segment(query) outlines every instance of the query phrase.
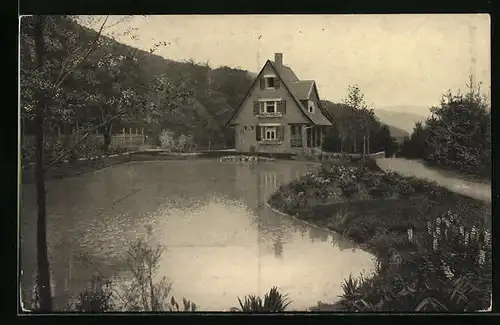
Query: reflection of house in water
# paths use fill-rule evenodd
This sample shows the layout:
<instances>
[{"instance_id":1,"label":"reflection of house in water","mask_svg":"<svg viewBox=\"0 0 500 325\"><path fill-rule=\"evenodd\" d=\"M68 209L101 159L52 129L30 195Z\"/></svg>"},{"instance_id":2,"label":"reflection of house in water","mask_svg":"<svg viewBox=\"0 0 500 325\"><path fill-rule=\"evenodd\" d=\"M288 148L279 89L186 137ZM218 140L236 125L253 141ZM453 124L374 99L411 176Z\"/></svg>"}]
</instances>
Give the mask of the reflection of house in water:
<instances>
[{"instance_id":1,"label":"reflection of house in water","mask_svg":"<svg viewBox=\"0 0 500 325\"><path fill-rule=\"evenodd\" d=\"M235 191L244 196L245 196L250 208L255 211L255 222L258 230L260 246L269 252L273 251L276 258L282 258L283 254L283 246L286 240L282 222L283 217L271 211L266 205L270 197L280 186L289 182L295 178L295 174L296 166L284 164L279 170L275 164L259 163L251 166L245 165L241 165L236 168L235 183Z\"/></svg>"},{"instance_id":2,"label":"reflection of house in water","mask_svg":"<svg viewBox=\"0 0 500 325\"><path fill-rule=\"evenodd\" d=\"M273 241L273 247L274 253L276 258L280 258L280 260L283 256L283 233L284 232L280 231L274 236Z\"/></svg>"},{"instance_id":3,"label":"reflection of house in water","mask_svg":"<svg viewBox=\"0 0 500 325\"><path fill-rule=\"evenodd\" d=\"M249 206L249 208L253 209L257 208L259 204L258 192L258 182L256 182L256 175L258 172L256 166L236 165L235 168L235 175L234 190L238 196L246 198L246 201Z\"/></svg>"},{"instance_id":4,"label":"reflection of house in water","mask_svg":"<svg viewBox=\"0 0 500 325\"><path fill-rule=\"evenodd\" d=\"M265 205L270 197L280 186L288 183L304 174L305 172L304 168L297 168L298 166L294 164L283 164L279 170L275 164L259 163L253 165L242 165L236 166L234 190L240 195L246 197L246 201L250 209L255 212L254 221L258 230L260 247L264 249L268 252L273 251L276 258L282 258L287 235L282 222L283 216L273 212ZM305 235L307 228L306 226L300 226L301 234Z\"/></svg>"},{"instance_id":5,"label":"reflection of house in water","mask_svg":"<svg viewBox=\"0 0 500 325\"><path fill-rule=\"evenodd\" d=\"M260 197L262 201L267 201L268 198L277 190L278 186L277 174L276 171L263 171L260 175L261 180L260 183L261 188Z\"/></svg>"}]
</instances>

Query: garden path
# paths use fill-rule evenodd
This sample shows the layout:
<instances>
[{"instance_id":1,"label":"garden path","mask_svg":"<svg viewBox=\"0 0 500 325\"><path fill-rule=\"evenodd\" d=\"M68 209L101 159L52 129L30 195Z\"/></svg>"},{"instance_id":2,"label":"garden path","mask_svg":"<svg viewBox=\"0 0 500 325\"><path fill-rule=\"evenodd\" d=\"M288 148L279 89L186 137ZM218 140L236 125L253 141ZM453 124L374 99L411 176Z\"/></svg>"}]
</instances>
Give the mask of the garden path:
<instances>
[{"instance_id":1,"label":"garden path","mask_svg":"<svg viewBox=\"0 0 500 325\"><path fill-rule=\"evenodd\" d=\"M404 159L405 158L382 158L376 160L378 166L385 171L393 171L405 176L414 176L422 179L426 179L434 181L453 192L476 199L491 203L491 183L486 183L475 180L468 180L466 177L453 173L442 171L436 168L432 168L425 165L420 161Z\"/></svg>"}]
</instances>

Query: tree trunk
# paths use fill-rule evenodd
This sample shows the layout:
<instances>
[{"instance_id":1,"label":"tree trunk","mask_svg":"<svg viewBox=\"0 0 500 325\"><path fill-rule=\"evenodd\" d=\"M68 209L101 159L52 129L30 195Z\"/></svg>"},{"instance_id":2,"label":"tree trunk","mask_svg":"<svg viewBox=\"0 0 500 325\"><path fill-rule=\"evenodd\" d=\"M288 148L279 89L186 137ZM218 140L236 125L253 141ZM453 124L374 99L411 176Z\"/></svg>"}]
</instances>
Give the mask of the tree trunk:
<instances>
[{"instance_id":1,"label":"tree trunk","mask_svg":"<svg viewBox=\"0 0 500 325\"><path fill-rule=\"evenodd\" d=\"M35 171L38 213L37 224L37 283L40 300L40 310L44 312L48 312L52 311L52 299L50 281L50 273L47 249L46 228L46 198L44 176L44 112L46 104L46 92L42 90L37 95L35 125L36 149L36 162ZM43 72L44 64L45 46L43 37L44 23L45 18L41 16L36 17L35 32L35 48L39 72Z\"/></svg>"},{"instance_id":2,"label":"tree trunk","mask_svg":"<svg viewBox=\"0 0 500 325\"><path fill-rule=\"evenodd\" d=\"M112 126L109 124L104 127L103 137L104 135L104 142L102 148L103 152L106 154L108 153L109 147L111 143L111 134Z\"/></svg>"},{"instance_id":3,"label":"tree trunk","mask_svg":"<svg viewBox=\"0 0 500 325\"><path fill-rule=\"evenodd\" d=\"M363 144L362 161L362 166L364 167L366 156L366 136L363 136Z\"/></svg>"},{"instance_id":4,"label":"tree trunk","mask_svg":"<svg viewBox=\"0 0 500 325\"><path fill-rule=\"evenodd\" d=\"M357 140L355 136L353 139L353 153L357 153L357 143L356 145Z\"/></svg>"},{"instance_id":5,"label":"tree trunk","mask_svg":"<svg viewBox=\"0 0 500 325\"><path fill-rule=\"evenodd\" d=\"M367 154L370 155L370 133L368 133L367 138Z\"/></svg>"}]
</instances>

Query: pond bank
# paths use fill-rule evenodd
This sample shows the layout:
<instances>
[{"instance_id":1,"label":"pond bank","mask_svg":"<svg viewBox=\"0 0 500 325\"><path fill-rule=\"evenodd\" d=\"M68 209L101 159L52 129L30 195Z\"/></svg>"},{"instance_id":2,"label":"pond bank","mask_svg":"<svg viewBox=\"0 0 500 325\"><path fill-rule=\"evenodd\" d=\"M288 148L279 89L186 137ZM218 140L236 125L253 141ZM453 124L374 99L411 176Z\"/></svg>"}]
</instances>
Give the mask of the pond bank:
<instances>
[{"instance_id":1,"label":"pond bank","mask_svg":"<svg viewBox=\"0 0 500 325\"><path fill-rule=\"evenodd\" d=\"M257 157L259 161L289 160L314 164L320 164L316 161L294 159L289 155L277 155L248 153L250 154L237 153L225 150L217 151L205 151L189 153L170 153L165 150L157 149L147 149L149 150L134 151L106 156L97 156L90 159L78 159L75 163L71 164L66 161L57 166L53 166L47 170L45 177L46 180L78 176L119 164L131 162L158 161L170 161L200 159L215 159L229 157L236 157L240 156ZM21 184L29 184L34 183L34 167L21 169Z\"/></svg>"},{"instance_id":2,"label":"pond bank","mask_svg":"<svg viewBox=\"0 0 500 325\"><path fill-rule=\"evenodd\" d=\"M270 208L319 227L342 234L360 245L365 250L375 255L379 264L374 277L370 279L347 278L343 284L344 294L341 301L333 305L321 303L315 310L373 311L388 311L443 310L442 304L449 311L475 311L489 307L488 297L491 293L491 240L485 240L488 229L472 243L472 233L476 234L485 225L484 217L491 214L491 207L483 202L451 192L435 184L412 178L399 176L393 173L385 176L372 172L359 173L357 169L333 167L329 170L324 168L318 175L308 174L300 180L281 187L269 200ZM449 301L459 279L466 281L472 287L481 288L476 292L466 292L467 302ZM453 266L455 277L451 281L440 270L440 259ZM478 254L484 256L478 265L477 258ZM357 195L361 197L354 202L352 198ZM345 194L351 199L342 198Z\"/></svg>"},{"instance_id":3,"label":"pond bank","mask_svg":"<svg viewBox=\"0 0 500 325\"><path fill-rule=\"evenodd\" d=\"M45 177L45 179L59 179L76 176L102 169L119 164L121 164L133 161L151 161L174 160L181 160L194 159L198 154L169 154L163 151L151 150L146 150L144 151L136 151L106 156L94 157L91 159L80 159L72 164L65 162L58 166L54 166L47 170ZM21 169L21 184L29 184L34 182L34 168Z\"/></svg>"}]
</instances>

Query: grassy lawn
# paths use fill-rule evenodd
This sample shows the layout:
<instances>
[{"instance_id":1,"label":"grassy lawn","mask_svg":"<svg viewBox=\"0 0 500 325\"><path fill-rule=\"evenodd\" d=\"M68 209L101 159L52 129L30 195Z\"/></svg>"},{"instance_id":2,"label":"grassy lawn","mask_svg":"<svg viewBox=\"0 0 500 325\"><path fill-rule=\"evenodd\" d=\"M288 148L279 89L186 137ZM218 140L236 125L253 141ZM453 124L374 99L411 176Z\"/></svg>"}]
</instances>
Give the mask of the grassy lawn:
<instances>
[{"instance_id":1,"label":"grassy lawn","mask_svg":"<svg viewBox=\"0 0 500 325\"><path fill-rule=\"evenodd\" d=\"M308 174L298 180L280 188L270 199L269 204L279 210L345 235L375 255L378 261L374 276L364 278L354 275L343 282L344 295L334 307L350 311L473 311L488 308L491 294L491 232L490 228L491 207L486 203L453 193L432 183L409 177L403 177L393 173L384 173L374 169L325 164L318 174ZM331 305L325 304L318 310L332 310Z\"/></svg>"}]
</instances>

